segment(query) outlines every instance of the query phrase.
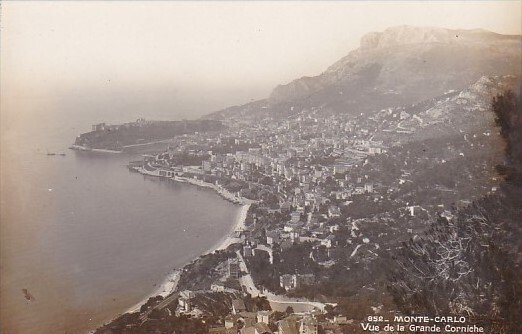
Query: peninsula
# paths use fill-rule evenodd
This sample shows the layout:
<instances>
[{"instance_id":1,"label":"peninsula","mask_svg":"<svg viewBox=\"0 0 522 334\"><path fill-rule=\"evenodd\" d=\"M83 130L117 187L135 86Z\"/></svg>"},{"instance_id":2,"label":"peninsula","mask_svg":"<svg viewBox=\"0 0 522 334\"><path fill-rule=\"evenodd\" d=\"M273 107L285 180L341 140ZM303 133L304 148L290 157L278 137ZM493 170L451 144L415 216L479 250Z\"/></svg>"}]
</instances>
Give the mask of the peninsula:
<instances>
[{"instance_id":1,"label":"peninsula","mask_svg":"<svg viewBox=\"0 0 522 334\"><path fill-rule=\"evenodd\" d=\"M79 135L70 149L83 150L96 150L112 152L119 152L130 149L134 147L144 147L158 143L166 142L173 137L182 135L191 134L203 133L211 131L218 131L223 129L223 125L220 121L210 120L157 121L152 121L141 118L133 122L126 123L119 125L111 125L104 123L92 125L92 131Z\"/></svg>"}]
</instances>

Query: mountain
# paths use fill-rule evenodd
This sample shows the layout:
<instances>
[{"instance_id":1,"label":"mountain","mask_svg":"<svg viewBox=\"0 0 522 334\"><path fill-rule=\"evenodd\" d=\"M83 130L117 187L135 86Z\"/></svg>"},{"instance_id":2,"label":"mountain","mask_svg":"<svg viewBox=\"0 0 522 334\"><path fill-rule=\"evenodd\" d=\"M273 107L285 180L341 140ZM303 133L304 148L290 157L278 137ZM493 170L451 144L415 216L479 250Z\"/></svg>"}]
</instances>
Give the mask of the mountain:
<instances>
[{"instance_id":1,"label":"mountain","mask_svg":"<svg viewBox=\"0 0 522 334\"><path fill-rule=\"evenodd\" d=\"M327 112L340 113L353 113L415 103L441 95L450 90L461 91L485 76L513 75L519 78L521 70L521 35L503 35L480 29L470 30L462 30L428 27L399 26L386 29L382 32L371 32L362 37L360 47L338 61L321 74L314 77L303 77L286 84L277 86L267 99L253 102L245 105L228 108L209 115L210 118L253 117L287 115L299 112L304 109L317 108Z\"/></svg>"},{"instance_id":2,"label":"mountain","mask_svg":"<svg viewBox=\"0 0 522 334\"><path fill-rule=\"evenodd\" d=\"M494 97L507 90L514 89L519 85L518 79L511 75L503 76L484 76L461 91L451 90L441 95L412 104L385 109L356 116L357 124L364 124L370 129L374 129L374 139L385 141L391 145L398 145L402 143L462 134L493 133L495 125L494 116L490 111L491 102ZM364 120L369 116L371 120Z\"/></svg>"}]
</instances>

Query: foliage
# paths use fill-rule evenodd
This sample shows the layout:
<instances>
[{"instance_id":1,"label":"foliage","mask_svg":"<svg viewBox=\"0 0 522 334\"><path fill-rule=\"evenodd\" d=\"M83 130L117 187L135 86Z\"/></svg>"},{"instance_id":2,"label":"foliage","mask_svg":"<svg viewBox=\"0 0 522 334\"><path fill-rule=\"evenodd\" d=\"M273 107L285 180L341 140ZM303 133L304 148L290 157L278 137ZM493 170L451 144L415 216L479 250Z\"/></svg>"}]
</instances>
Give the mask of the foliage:
<instances>
[{"instance_id":1,"label":"foliage","mask_svg":"<svg viewBox=\"0 0 522 334\"><path fill-rule=\"evenodd\" d=\"M506 181L498 192L475 201L471 205L456 212L454 219L439 218L423 236L405 243L401 251L396 254L395 267L392 271L389 288L394 297L396 303L404 313L445 314L462 314L485 326L491 333L513 333L522 331L519 317L522 312L522 271L519 261L521 255L520 242L522 238L522 228L520 222L522 215L522 186L520 175L522 159L522 124L521 120L522 110L514 94L507 92L498 96L494 99L492 108L497 117L495 122L501 127L501 134L506 144L505 148L506 162L501 168Z\"/></svg>"}]
</instances>

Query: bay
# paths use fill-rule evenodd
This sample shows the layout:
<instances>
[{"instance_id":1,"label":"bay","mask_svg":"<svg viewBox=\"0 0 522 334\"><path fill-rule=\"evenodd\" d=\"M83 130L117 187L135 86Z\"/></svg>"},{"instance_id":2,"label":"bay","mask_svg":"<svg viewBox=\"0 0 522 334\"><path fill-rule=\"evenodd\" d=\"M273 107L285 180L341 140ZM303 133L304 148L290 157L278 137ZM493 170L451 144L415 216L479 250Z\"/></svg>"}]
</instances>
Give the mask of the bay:
<instances>
[{"instance_id":1,"label":"bay","mask_svg":"<svg viewBox=\"0 0 522 334\"><path fill-rule=\"evenodd\" d=\"M239 207L224 200L211 191L176 182L145 177L127 170L126 163L141 157L118 154L106 154L70 151L66 149L80 131L86 132L94 120L87 117L76 120L76 124L56 118L34 117L30 121L2 130L2 177L0 241L1 278L0 285L0 320L2 333L82 333L95 328L131 307L157 289L169 273L202 253L218 242L230 229L239 214ZM27 289L35 299L27 301L22 289ZM49 156L47 152L67 154Z\"/></svg>"}]
</instances>

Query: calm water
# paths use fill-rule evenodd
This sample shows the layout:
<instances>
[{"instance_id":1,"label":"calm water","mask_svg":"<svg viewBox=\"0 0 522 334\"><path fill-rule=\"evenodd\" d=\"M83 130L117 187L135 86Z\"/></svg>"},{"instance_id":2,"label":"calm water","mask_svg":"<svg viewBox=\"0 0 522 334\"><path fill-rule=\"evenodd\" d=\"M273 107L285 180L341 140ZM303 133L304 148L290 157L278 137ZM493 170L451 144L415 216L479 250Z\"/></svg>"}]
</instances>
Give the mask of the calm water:
<instances>
[{"instance_id":1,"label":"calm water","mask_svg":"<svg viewBox=\"0 0 522 334\"><path fill-rule=\"evenodd\" d=\"M0 320L2 333L80 333L96 327L132 306L155 290L173 268L180 266L218 242L231 227L239 211L237 206L223 200L214 193L188 185L148 178L128 171L124 164L138 157L74 152L66 149L79 131L88 131L90 123L65 127L62 122L54 122L41 118L4 132L2 152L2 208L0 237L1 273ZM35 299L30 302L25 299L22 289L28 289ZM54 152L66 152L66 156L47 156L47 150Z\"/></svg>"}]
</instances>

